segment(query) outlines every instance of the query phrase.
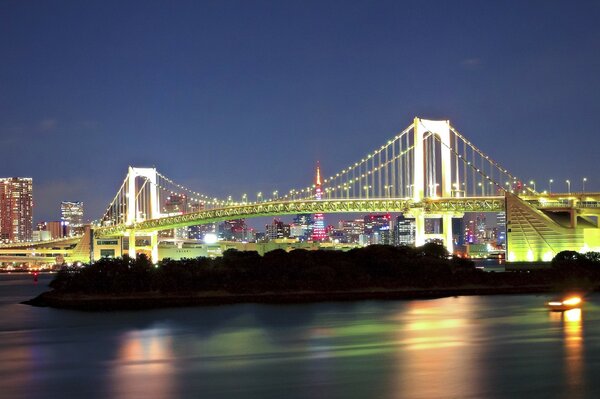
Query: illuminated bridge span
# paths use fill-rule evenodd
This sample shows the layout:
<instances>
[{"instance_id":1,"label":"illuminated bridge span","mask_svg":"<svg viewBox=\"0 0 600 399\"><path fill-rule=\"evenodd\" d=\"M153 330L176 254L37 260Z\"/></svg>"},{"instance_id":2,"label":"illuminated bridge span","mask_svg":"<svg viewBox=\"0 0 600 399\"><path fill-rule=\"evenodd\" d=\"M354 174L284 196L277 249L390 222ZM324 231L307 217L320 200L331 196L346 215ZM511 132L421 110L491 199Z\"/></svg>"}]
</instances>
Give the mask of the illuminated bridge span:
<instances>
[{"instance_id":1,"label":"illuminated bridge span","mask_svg":"<svg viewBox=\"0 0 600 399\"><path fill-rule=\"evenodd\" d=\"M237 203L230 198L218 198L183 186L152 168L131 168L93 233L91 248L118 241L131 257L139 250L149 250L154 261L158 260L158 231L235 219L305 213L401 212L416 220L416 245L422 245L429 239L440 239L452 251L452 218L462 218L465 212L507 212L507 257L509 261L546 261L562 250L600 250L600 230L598 222L600 210L600 194L540 194L513 175L470 142L447 121L434 121L415 118L412 124L369 154L320 182L320 199L315 198L316 185L282 191L277 190L269 197L258 194L255 202L245 196ZM442 234L428 234L425 229L426 218L442 219Z\"/></svg>"},{"instance_id":2,"label":"illuminated bridge span","mask_svg":"<svg viewBox=\"0 0 600 399\"><path fill-rule=\"evenodd\" d=\"M452 218L462 218L465 212L507 212L507 253L510 261L548 260L564 249L592 249L600 246L600 232L597 215L600 194L577 195L539 194L471 143L447 121L434 121L415 118L412 124L394 137L361 159L321 181L321 200L315 200L315 185L284 191L274 191L270 198L260 196L252 203L245 195L240 203L227 198L219 198L184 187L152 168L130 168L120 188L104 214L100 226L94 229L94 238L129 236L128 251L132 257L136 252L136 237L146 236L153 258L157 259L158 231L162 230L234 219L304 213L385 212L401 212L416 220L416 245L422 245L430 238L442 239L448 249L452 251ZM425 218L442 218L442 234L426 234ZM163 204L176 202L185 197L185 206L165 208Z\"/></svg>"}]
</instances>

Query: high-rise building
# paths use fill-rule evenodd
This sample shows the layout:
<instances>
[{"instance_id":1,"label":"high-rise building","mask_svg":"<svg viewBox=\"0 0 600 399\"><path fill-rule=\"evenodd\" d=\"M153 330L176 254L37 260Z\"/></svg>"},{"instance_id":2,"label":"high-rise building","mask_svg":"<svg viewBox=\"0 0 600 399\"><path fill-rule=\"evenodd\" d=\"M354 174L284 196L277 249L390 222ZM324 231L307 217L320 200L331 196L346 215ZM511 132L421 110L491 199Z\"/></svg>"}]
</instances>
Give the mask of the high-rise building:
<instances>
[{"instance_id":1,"label":"high-rise building","mask_svg":"<svg viewBox=\"0 0 600 399\"><path fill-rule=\"evenodd\" d=\"M32 178L24 178L14 177L12 178L0 178L0 241L9 242L16 242L31 241L32 237L33 214L32 183Z\"/></svg>"},{"instance_id":2,"label":"high-rise building","mask_svg":"<svg viewBox=\"0 0 600 399\"><path fill-rule=\"evenodd\" d=\"M212 223L204 225L196 225L188 227L188 238L201 241L205 238L206 234L216 234L217 227L215 223Z\"/></svg>"},{"instance_id":3,"label":"high-rise building","mask_svg":"<svg viewBox=\"0 0 600 399\"><path fill-rule=\"evenodd\" d=\"M364 232L365 236L369 237L369 244L392 244L391 227L391 218L390 214L371 214L364 217Z\"/></svg>"},{"instance_id":4,"label":"high-rise building","mask_svg":"<svg viewBox=\"0 0 600 399\"><path fill-rule=\"evenodd\" d=\"M162 209L162 213L171 216L179 215L187 213L188 207L188 201L186 195L176 194L172 194L166 199ZM159 236L163 238L169 238L184 239L188 238L189 232L187 227L183 227L179 228L171 229L159 231Z\"/></svg>"},{"instance_id":5,"label":"high-rise building","mask_svg":"<svg viewBox=\"0 0 600 399\"><path fill-rule=\"evenodd\" d=\"M312 235L314 224L313 218L311 214L298 214L293 220L293 222L290 227L290 237L294 237L301 241L305 241L309 239Z\"/></svg>"},{"instance_id":6,"label":"high-rise building","mask_svg":"<svg viewBox=\"0 0 600 399\"><path fill-rule=\"evenodd\" d=\"M253 240L253 230L247 226L244 219L236 219L234 220L224 221L218 225L218 235L220 239L228 241L249 241Z\"/></svg>"},{"instance_id":7,"label":"high-rise building","mask_svg":"<svg viewBox=\"0 0 600 399\"><path fill-rule=\"evenodd\" d=\"M359 243L360 236L364 234L364 229L365 223L364 219L355 219L353 220L340 220L338 224L338 229L343 232L343 242L350 243Z\"/></svg>"},{"instance_id":8,"label":"high-rise building","mask_svg":"<svg viewBox=\"0 0 600 399\"><path fill-rule=\"evenodd\" d=\"M68 236L70 231L69 226L67 223L61 220L62 221L53 221L43 222L43 228L39 230L41 230L49 233L49 239L58 239L63 238Z\"/></svg>"},{"instance_id":9,"label":"high-rise building","mask_svg":"<svg viewBox=\"0 0 600 399\"><path fill-rule=\"evenodd\" d=\"M325 230L324 217L323 213L314 214L314 222L312 236L312 241L322 241L327 238L327 234ZM322 184L320 172L320 166L318 162L317 164L315 184L315 200L322 200L322 195L321 184Z\"/></svg>"},{"instance_id":10,"label":"high-rise building","mask_svg":"<svg viewBox=\"0 0 600 399\"><path fill-rule=\"evenodd\" d=\"M78 235L83 234L84 225L83 220L84 209L83 202L79 201L75 202L63 201L61 204L61 220L69 229L69 235Z\"/></svg>"},{"instance_id":11,"label":"high-rise building","mask_svg":"<svg viewBox=\"0 0 600 399\"><path fill-rule=\"evenodd\" d=\"M398 246L401 245L414 246L416 237L416 223L414 218L406 218L403 214L397 215L396 222L394 232L394 244Z\"/></svg>"},{"instance_id":12,"label":"high-rise building","mask_svg":"<svg viewBox=\"0 0 600 399\"><path fill-rule=\"evenodd\" d=\"M290 237L290 225L285 223L278 219L274 219L272 223L266 226L266 238L269 240L281 239Z\"/></svg>"},{"instance_id":13,"label":"high-rise building","mask_svg":"<svg viewBox=\"0 0 600 399\"><path fill-rule=\"evenodd\" d=\"M182 214L187 212L187 208L188 204L187 198L185 195L177 194L173 194L168 196L164 204L163 209L163 213L171 215L177 215Z\"/></svg>"}]
</instances>

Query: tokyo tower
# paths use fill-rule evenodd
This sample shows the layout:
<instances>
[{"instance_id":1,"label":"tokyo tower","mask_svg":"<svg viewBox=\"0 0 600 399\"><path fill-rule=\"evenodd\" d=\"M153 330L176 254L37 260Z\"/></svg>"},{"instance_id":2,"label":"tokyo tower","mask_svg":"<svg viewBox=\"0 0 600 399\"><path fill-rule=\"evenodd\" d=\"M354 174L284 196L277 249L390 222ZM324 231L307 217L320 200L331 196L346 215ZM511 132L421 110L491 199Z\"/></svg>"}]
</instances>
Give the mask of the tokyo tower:
<instances>
[{"instance_id":1,"label":"tokyo tower","mask_svg":"<svg viewBox=\"0 0 600 399\"><path fill-rule=\"evenodd\" d=\"M324 216L322 213L314 214L314 222L312 238L313 241L322 241L326 239L327 235L325 229L324 220ZM315 200L321 200L322 196L321 183L322 185L321 179L320 166L318 161L317 164L315 184Z\"/></svg>"}]
</instances>

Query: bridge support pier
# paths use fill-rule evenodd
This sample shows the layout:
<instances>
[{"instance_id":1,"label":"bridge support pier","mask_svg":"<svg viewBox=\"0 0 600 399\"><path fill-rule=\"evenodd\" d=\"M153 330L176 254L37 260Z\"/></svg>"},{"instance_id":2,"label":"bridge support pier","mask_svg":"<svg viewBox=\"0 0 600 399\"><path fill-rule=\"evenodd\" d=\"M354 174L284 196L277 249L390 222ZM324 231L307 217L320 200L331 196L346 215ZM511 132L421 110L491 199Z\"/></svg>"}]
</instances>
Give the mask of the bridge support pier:
<instances>
[{"instance_id":1,"label":"bridge support pier","mask_svg":"<svg viewBox=\"0 0 600 399\"><path fill-rule=\"evenodd\" d=\"M136 242L135 231L131 230L129 232L128 257L129 256L130 258L135 259L136 257Z\"/></svg>"},{"instance_id":2,"label":"bridge support pier","mask_svg":"<svg viewBox=\"0 0 600 399\"><path fill-rule=\"evenodd\" d=\"M417 247L421 246L425 244L425 212L421 209L412 209L411 212L415 219L415 246Z\"/></svg>"},{"instance_id":3,"label":"bridge support pier","mask_svg":"<svg viewBox=\"0 0 600 399\"><path fill-rule=\"evenodd\" d=\"M158 257L158 231L154 231L150 233L151 243L151 260L153 264L157 264L159 260Z\"/></svg>"},{"instance_id":4,"label":"bridge support pier","mask_svg":"<svg viewBox=\"0 0 600 399\"><path fill-rule=\"evenodd\" d=\"M453 253L453 240L452 221L453 215L449 214L444 214L442 217L442 229L444 244L448 252L451 254Z\"/></svg>"},{"instance_id":5,"label":"bridge support pier","mask_svg":"<svg viewBox=\"0 0 600 399\"><path fill-rule=\"evenodd\" d=\"M574 229L578 228L577 227L577 211L574 209L573 208L570 212L570 227Z\"/></svg>"},{"instance_id":6,"label":"bridge support pier","mask_svg":"<svg viewBox=\"0 0 600 399\"><path fill-rule=\"evenodd\" d=\"M442 232L441 236L438 234L429 234L430 238L439 238L443 239L445 247L451 255L453 252L453 239L452 220L454 216L459 217L457 215L450 213L441 215L442 220ZM412 209L411 214L415 220L415 246L421 246L425 244L428 235L425 231L426 212L422 209ZM440 215L429 215L439 219Z\"/></svg>"}]
</instances>

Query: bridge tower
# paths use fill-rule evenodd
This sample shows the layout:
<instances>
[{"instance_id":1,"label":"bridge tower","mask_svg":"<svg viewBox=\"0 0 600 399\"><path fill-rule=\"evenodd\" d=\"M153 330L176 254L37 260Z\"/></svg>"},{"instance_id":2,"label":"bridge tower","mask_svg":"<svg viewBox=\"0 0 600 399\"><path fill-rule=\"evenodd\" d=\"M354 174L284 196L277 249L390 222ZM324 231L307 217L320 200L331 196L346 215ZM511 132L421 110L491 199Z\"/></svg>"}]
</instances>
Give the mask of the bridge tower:
<instances>
[{"instance_id":1,"label":"bridge tower","mask_svg":"<svg viewBox=\"0 0 600 399\"><path fill-rule=\"evenodd\" d=\"M415 117L413 127L414 158L413 167L413 182L412 198L415 203L419 203L424 200L426 191L425 168L426 161L425 156L425 147L424 143L426 133L430 133L437 137L441 145L440 149L441 155L441 197L448 198L452 196L452 170L451 153L450 124L448 120L439 121L427 120ZM424 244L426 239L425 226L426 212L421 208L416 208L411 212L415 218L416 228L415 245L420 246ZM444 213L442 216L442 232L444 244L449 252L453 253L452 234L452 214ZM458 186L458 182L454 183Z\"/></svg>"},{"instance_id":2,"label":"bridge tower","mask_svg":"<svg viewBox=\"0 0 600 399\"><path fill-rule=\"evenodd\" d=\"M130 166L128 170L127 183L126 206L127 211L126 220L126 225L131 226L135 223L143 220L138 204L136 190L136 178L141 177L145 178L150 185L149 218L154 219L160 217L157 184L157 173L156 168L139 168ZM150 232L151 244L151 258L154 263L158 262L158 231ZM135 229L131 228L129 231L129 242L128 253L130 257L136 258L136 246Z\"/></svg>"}]
</instances>

